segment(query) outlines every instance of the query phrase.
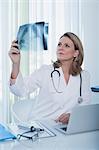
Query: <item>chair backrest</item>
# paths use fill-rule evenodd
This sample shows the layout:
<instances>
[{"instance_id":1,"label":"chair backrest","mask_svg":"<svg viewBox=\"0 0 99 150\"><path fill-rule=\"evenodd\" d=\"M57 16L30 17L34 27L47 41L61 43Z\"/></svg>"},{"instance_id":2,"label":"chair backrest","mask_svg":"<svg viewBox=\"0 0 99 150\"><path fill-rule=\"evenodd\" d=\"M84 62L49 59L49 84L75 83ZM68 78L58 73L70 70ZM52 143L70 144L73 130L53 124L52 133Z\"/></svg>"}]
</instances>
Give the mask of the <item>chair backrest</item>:
<instances>
[{"instance_id":1,"label":"chair backrest","mask_svg":"<svg viewBox=\"0 0 99 150\"><path fill-rule=\"evenodd\" d=\"M99 92L99 86L93 86L95 87L91 87L92 92Z\"/></svg>"},{"instance_id":2,"label":"chair backrest","mask_svg":"<svg viewBox=\"0 0 99 150\"><path fill-rule=\"evenodd\" d=\"M28 118L33 106L34 102L34 100L26 99L28 100L21 100L15 101L15 102L12 107L12 113L14 121L16 124L20 122L24 122L28 121Z\"/></svg>"}]
</instances>

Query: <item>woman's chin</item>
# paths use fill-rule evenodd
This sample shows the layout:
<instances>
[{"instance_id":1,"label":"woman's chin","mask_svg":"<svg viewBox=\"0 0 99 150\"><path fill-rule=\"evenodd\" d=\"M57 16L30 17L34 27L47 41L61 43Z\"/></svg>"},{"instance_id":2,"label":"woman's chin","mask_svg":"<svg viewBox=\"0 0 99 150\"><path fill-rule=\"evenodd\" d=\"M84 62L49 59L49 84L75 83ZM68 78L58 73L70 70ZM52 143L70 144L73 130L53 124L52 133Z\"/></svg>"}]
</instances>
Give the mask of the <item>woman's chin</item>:
<instances>
[{"instance_id":1,"label":"woman's chin","mask_svg":"<svg viewBox=\"0 0 99 150\"><path fill-rule=\"evenodd\" d=\"M58 57L57 59L61 61L64 61L66 59L63 57Z\"/></svg>"}]
</instances>

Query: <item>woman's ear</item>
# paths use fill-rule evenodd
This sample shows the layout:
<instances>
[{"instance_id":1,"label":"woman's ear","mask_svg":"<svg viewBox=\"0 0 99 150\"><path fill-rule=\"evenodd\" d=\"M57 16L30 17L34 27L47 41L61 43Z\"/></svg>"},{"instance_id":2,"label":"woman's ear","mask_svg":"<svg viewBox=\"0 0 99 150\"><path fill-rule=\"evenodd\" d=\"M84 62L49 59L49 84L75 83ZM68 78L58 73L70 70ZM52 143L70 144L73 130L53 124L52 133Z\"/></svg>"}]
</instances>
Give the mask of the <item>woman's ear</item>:
<instances>
[{"instance_id":1,"label":"woman's ear","mask_svg":"<svg viewBox=\"0 0 99 150\"><path fill-rule=\"evenodd\" d=\"M78 57L79 53L79 50L76 50L74 54L74 57Z\"/></svg>"}]
</instances>

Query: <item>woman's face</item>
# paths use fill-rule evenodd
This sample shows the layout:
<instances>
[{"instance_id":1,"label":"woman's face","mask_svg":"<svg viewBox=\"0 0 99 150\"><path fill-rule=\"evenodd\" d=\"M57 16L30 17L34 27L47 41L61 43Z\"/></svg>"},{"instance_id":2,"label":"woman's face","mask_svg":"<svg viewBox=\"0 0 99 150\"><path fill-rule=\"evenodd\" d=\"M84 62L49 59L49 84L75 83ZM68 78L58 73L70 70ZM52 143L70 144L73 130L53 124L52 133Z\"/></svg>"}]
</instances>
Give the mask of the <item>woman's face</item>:
<instances>
[{"instance_id":1,"label":"woman's face","mask_svg":"<svg viewBox=\"0 0 99 150\"><path fill-rule=\"evenodd\" d=\"M74 57L77 57L78 53L78 50L75 50L74 45L74 44L70 38L69 40L69 38L64 36L63 38L62 36L61 40L60 38L57 46L57 53L56 51L57 55L57 59L61 61L66 61L73 60Z\"/></svg>"}]
</instances>

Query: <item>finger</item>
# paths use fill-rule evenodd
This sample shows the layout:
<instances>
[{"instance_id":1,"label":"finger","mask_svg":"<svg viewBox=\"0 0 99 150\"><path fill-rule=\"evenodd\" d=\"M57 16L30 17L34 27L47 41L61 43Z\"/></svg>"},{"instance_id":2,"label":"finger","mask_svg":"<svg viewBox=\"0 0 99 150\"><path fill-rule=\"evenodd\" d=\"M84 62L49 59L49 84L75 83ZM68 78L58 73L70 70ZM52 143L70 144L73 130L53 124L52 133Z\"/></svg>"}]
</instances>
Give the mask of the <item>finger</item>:
<instances>
[{"instance_id":1,"label":"finger","mask_svg":"<svg viewBox=\"0 0 99 150\"><path fill-rule=\"evenodd\" d=\"M66 115L65 113L62 114L54 121L58 122L62 117Z\"/></svg>"},{"instance_id":2,"label":"finger","mask_svg":"<svg viewBox=\"0 0 99 150\"><path fill-rule=\"evenodd\" d=\"M14 40L13 39L12 44L18 41L19 40Z\"/></svg>"},{"instance_id":3,"label":"finger","mask_svg":"<svg viewBox=\"0 0 99 150\"><path fill-rule=\"evenodd\" d=\"M59 116L59 120L64 117L66 117L66 114L64 112L63 114Z\"/></svg>"},{"instance_id":4,"label":"finger","mask_svg":"<svg viewBox=\"0 0 99 150\"><path fill-rule=\"evenodd\" d=\"M18 43L14 42L10 45L14 46L12 45L18 45Z\"/></svg>"},{"instance_id":5,"label":"finger","mask_svg":"<svg viewBox=\"0 0 99 150\"><path fill-rule=\"evenodd\" d=\"M68 114L66 114L66 115L62 117L59 121L63 123L68 123L70 115Z\"/></svg>"},{"instance_id":6,"label":"finger","mask_svg":"<svg viewBox=\"0 0 99 150\"><path fill-rule=\"evenodd\" d=\"M61 121L66 120L66 116L62 116L59 120L59 122L63 122Z\"/></svg>"},{"instance_id":7,"label":"finger","mask_svg":"<svg viewBox=\"0 0 99 150\"><path fill-rule=\"evenodd\" d=\"M11 48L14 47L18 49L19 49L19 45L17 43L13 43L11 46Z\"/></svg>"},{"instance_id":8,"label":"finger","mask_svg":"<svg viewBox=\"0 0 99 150\"><path fill-rule=\"evenodd\" d=\"M15 48L11 48L9 52L10 56L12 54L20 54L20 51Z\"/></svg>"},{"instance_id":9,"label":"finger","mask_svg":"<svg viewBox=\"0 0 99 150\"><path fill-rule=\"evenodd\" d=\"M68 120L64 120L60 122L63 124L68 124Z\"/></svg>"},{"instance_id":10,"label":"finger","mask_svg":"<svg viewBox=\"0 0 99 150\"><path fill-rule=\"evenodd\" d=\"M11 53L15 52L16 53L20 53L20 52L17 48L13 47L14 48L11 48L9 52Z\"/></svg>"},{"instance_id":11,"label":"finger","mask_svg":"<svg viewBox=\"0 0 99 150\"><path fill-rule=\"evenodd\" d=\"M69 118L70 114L68 113L69 114L63 113L60 117L60 119L65 118Z\"/></svg>"}]
</instances>

